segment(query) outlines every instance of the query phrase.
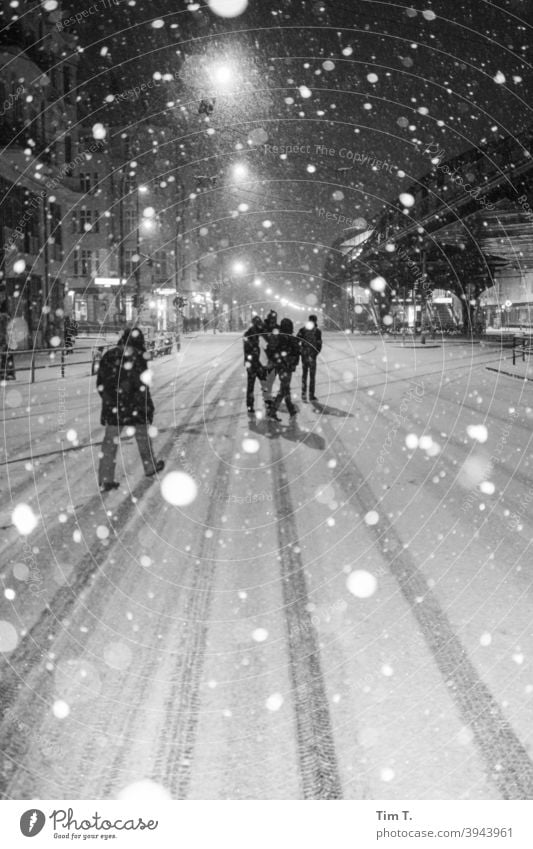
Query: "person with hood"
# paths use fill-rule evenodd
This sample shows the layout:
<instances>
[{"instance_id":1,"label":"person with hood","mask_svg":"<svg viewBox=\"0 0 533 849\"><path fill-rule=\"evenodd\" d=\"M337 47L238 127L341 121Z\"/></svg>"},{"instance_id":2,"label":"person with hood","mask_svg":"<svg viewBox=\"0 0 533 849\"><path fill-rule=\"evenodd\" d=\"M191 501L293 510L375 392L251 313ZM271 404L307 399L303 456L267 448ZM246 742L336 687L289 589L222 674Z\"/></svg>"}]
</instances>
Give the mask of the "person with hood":
<instances>
[{"instance_id":1,"label":"person with hood","mask_svg":"<svg viewBox=\"0 0 533 849\"><path fill-rule=\"evenodd\" d=\"M266 376L266 369L261 363L261 352L260 345L261 335L264 329L263 322L259 315L255 315L252 320L251 326L245 331L243 338L244 360L244 364L247 371L247 384L246 399L248 414L255 414L254 401L254 390L256 378L263 382Z\"/></svg>"},{"instance_id":2,"label":"person with hood","mask_svg":"<svg viewBox=\"0 0 533 849\"><path fill-rule=\"evenodd\" d=\"M267 348L267 357L273 364L280 381L279 391L269 410L268 417L280 422L277 412L283 399L284 400L291 418L297 415L297 410L291 400L291 378L298 364L300 355L300 348L298 340L293 334L294 327L291 319L283 318L278 329L274 329L270 336Z\"/></svg>"},{"instance_id":3,"label":"person with hood","mask_svg":"<svg viewBox=\"0 0 533 849\"><path fill-rule=\"evenodd\" d=\"M302 361L302 400L307 401L307 386L309 377L309 400L316 402L315 389L317 358L322 348L322 335L320 330L317 325L317 315L310 315L305 326L300 329L297 337L300 341L300 349Z\"/></svg>"},{"instance_id":4,"label":"person with hood","mask_svg":"<svg viewBox=\"0 0 533 849\"><path fill-rule=\"evenodd\" d=\"M276 376L275 365L268 358L268 346L271 335L274 331L279 332L279 327L277 320L277 312L271 308L263 323L263 329L262 338L260 342L261 352L261 360L265 368L265 375L263 380L261 380L261 386L264 402L268 413L273 403L272 392L274 381Z\"/></svg>"},{"instance_id":5,"label":"person with hood","mask_svg":"<svg viewBox=\"0 0 533 849\"><path fill-rule=\"evenodd\" d=\"M145 356L146 348L143 334L139 328L135 327L124 331L117 344L103 355L97 373L97 389L102 399L101 424L106 427L100 455L99 472L99 485L102 493L118 488L119 483L114 480L115 462L120 433L124 427L133 427L137 444L146 476L151 476L164 469L164 461L154 459L152 444L148 429L153 420L154 407L149 388L150 376Z\"/></svg>"}]
</instances>

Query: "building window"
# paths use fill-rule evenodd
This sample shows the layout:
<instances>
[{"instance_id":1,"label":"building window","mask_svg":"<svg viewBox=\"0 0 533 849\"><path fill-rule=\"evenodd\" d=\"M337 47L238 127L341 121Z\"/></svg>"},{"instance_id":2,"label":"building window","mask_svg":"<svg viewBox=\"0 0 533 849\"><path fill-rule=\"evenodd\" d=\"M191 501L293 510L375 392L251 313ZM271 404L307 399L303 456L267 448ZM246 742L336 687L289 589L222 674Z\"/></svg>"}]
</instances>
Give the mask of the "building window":
<instances>
[{"instance_id":1,"label":"building window","mask_svg":"<svg viewBox=\"0 0 533 849\"><path fill-rule=\"evenodd\" d=\"M80 182L80 190L86 194L96 194L96 189L98 182L98 172L89 173L91 172L80 172L79 176Z\"/></svg>"},{"instance_id":2,"label":"building window","mask_svg":"<svg viewBox=\"0 0 533 849\"><path fill-rule=\"evenodd\" d=\"M90 250L81 249L76 252L74 258L74 276L95 276L97 273L97 257L95 252Z\"/></svg>"},{"instance_id":3,"label":"building window","mask_svg":"<svg viewBox=\"0 0 533 849\"><path fill-rule=\"evenodd\" d=\"M88 232L99 233L99 213L97 211L83 209L78 212L73 214L72 223L72 233L82 235Z\"/></svg>"},{"instance_id":4,"label":"building window","mask_svg":"<svg viewBox=\"0 0 533 849\"><path fill-rule=\"evenodd\" d=\"M89 193L91 190L91 174L86 172L80 172L79 179L80 177L80 190L85 193Z\"/></svg>"},{"instance_id":5,"label":"building window","mask_svg":"<svg viewBox=\"0 0 533 849\"><path fill-rule=\"evenodd\" d=\"M73 157L73 153L72 138L70 135L66 135L64 140L65 150L65 163L68 164L72 163Z\"/></svg>"},{"instance_id":6,"label":"building window","mask_svg":"<svg viewBox=\"0 0 533 849\"><path fill-rule=\"evenodd\" d=\"M63 66L63 87L65 96L71 92L72 85L72 81L71 68L68 66Z\"/></svg>"},{"instance_id":7,"label":"building window","mask_svg":"<svg viewBox=\"0 0 533 849\"><path fill-rule=\"evenodd\" d=\"M136 251L131 249L126 249L124 252L124 274L128 277L134 274L136 264L132 258L136 255Z\"/></svg>"},{"instance_id":8,"label":"building window","mask_svg":"<svg viewBox=\"0 0 533 849\"><path fill-rule=\"evenodd\" d=\"M126 236L133 233L136 229L137 225L137 214L136 210L127 209L125 212L125 234Z\"/></svg>"},{"instance_id":9,"label":"building window","mask_svg":"<svg viewBox=\"0 0 533 849\"><path fill-rule=\"evenodd\" d=\"M164 250L160 250L155 253L155 275L156 279L160 280L164 280L168 277L167 262L167 255Z\"/></svg>"},{"instance_id":10,"label":"building window","mask_svg":"<svg viewBox=\"0 0 533 849\"><path fill-rule=\"evenodd\" d=\"M137 188L137 181L135 176L130 174L126 174L123 179L124 190L124 194L128 194L135 191Z\"/></svg>"},{"instance_id":11,"label":"building window","mask_svg":"<svg viewBox=\"0 0 533 849\"><path fill-rule=\"evenodd\" d=\"M87 300L79 299L76 295L74 303L74 310L75 320L79 320L86 321L88 313L87 310Z\"/></svg>"}]
</instances>

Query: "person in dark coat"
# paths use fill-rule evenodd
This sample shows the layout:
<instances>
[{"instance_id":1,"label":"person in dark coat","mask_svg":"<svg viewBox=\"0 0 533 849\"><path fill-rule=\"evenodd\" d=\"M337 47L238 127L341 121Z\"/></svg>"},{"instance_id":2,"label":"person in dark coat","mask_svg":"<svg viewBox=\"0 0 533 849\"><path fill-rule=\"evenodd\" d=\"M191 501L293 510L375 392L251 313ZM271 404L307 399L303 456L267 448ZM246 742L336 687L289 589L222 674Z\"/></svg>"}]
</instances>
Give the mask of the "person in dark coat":
<instances>
[{"instance_id":1,"label":"person in dark coat","mask_svg":"<svg viewBox=\"0 0 533 849\"><path fill-rule=\"evenodd\" d=\"M102 493L116 488L120 485L114 480L116 454L120 433L124 427L133 427L145 474L150 477L164 468L164 462L155 460L148 429L153 420L154 407L148 385L149 379L148 364L144 356L146 351L144 336L138 328L125 330L116 347L110 349L103 356L97 372L97 389L102 399L101 424L106 428L100 456L99 471L99 483Z\"/></svg>"},{"instance_id":2,"label":"person in dark coat","mask_svg":"<svg viewBox=\"0 0 533 849\"><path fill-rule=\"evenodd\" d=\"M11 379L16 379L13 355L9 351L9 327L11 319L8 310L7 302L3 302L0 306L0 380L4 381Z\"/></svg>"},{"instance_id":3,"label":"person in dark coat","mask_svg":"<svg viewBox=\"0 0 533 849\"><path fill-rule=\"evenodd\" d=\"M257 315L253 317L251 326L245 332L243 338L244 364L247 371L247 385L246 400L248 413L252 415L255 411L254 404L254 389L256 379L263 380L266 376L266 371L260 360L261 355L260 342L263 330L264 330L262 319Z\"/></svg>"},{"instance_id":4,"label":"person in dark coat","mask_svg":"<svg viewBox=\"0 0 533 849\"><path fill-rule=\"evenodd\" d=\"M263 331L260 346L262 350L262 361L265 368L265 375L263 380L261 380L261 387L265 406L268 412L273 404L272 391L276 375L275 364L268 359L268 345L272 332L279 332L278 318L275 310L270 310L263 323Z\"/></svg>"},{"instance_id":5,"label":"person in dark coat","mask_svg":"<svg viewBox=\"0 0 533 849\"><path fill-rule=\"evenodd\" d=\"M280 324L279 331L274 330L270 336L267 348L268 360L274 364L275 372L279 376L280 384L279 391L271 406L268 414L269 418L280 421L277 412L282 401L284 399L291 418L297 415L297 410L291 399L291 378L298 364L300 355L300 347L298 339L293 334L294 326L290 319L284 317Z\"/></svg>"},{"instance_id":6,"label":"person in dark coat","mask_svg":"<svg viewBox=\"0 0 533 849\"><path fill-rule=\"evenodd\" d=\"M70 316L66 315L64 319L64 337L65 355L73 354L74 344L79 331L79 323Z\"/></svg>"},{"instance_id":7,"label":"person in dark coat","mask_svg":"<svg viewBox=\"0 0 533 849\"><path fill-rule=\"evenodd\" d=\"M317 358L322 348L322 335L317 323L317 315L310 315L305 326L300 329L297 337L300 342L300 348L302 363L302 400L307 401L307 385L309 376L309 400L313 401L317 400L315 393L315 389Z\"/></svg>"}]
</instances>

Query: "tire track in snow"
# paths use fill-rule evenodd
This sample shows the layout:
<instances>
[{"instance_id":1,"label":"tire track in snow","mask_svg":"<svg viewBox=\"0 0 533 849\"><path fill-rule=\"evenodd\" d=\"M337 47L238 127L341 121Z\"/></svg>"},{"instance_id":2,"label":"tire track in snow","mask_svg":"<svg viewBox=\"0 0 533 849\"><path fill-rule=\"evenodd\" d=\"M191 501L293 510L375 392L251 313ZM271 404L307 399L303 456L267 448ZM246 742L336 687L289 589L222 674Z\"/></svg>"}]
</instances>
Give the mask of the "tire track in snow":
<instances>
[{"instance_id":1,"label":"tire track in snow","mask_svg":"<svg viewBox=\"0 0 533 849\"><path fill-rule=\"evenodd\" d=\"M232 465L222 456L217 465L214 476L214 490L209 496L207 513L202 527L206 529L200 540L196 559L200 562L194 573L194 583L188 591L188 599L184 614L186 625L185 636L180 648L180 674L174 678L171 690L167 697L167 719L161 730L158 753L156 763L163 764L163 783L174 799L185 799L190 785L201 698L200 690L205 658L211 602L218 559L221 524L218 520L221 505L227 504ZM228 455L232 456L238 432L234 427ZM223 386L219 397L227 397Z\"/></svg>"},{"instance_id":2,"label":"tire track in snow","mask_svg":"<svg viewBox=\"0 0 533 849\"><path fill-rule=\"evenodd\" d=\"M276 510L278 539L290 672L295 710L295 721L304 799L342 799L342 789L339 774L329 708L321 669L320 652L316 632L307 608L309 600L303 562L301 557L295 517L289 490L289 480L283 460L279 435L275 435L271 440L271 447L274 503Z\"/></svg>"},{"instance_id":3,"label":"tire track in snow","mask_svg":"<svg viewBox=\"0 0 533 849\"><path fill-rule=\"evenodd\" d=\"M480 678L467 653L435 595L430 589L424 576L407 550L403 548L403 542L395 527L383 511L379 511L379 501L332 426L324 416L322 426L330 447L337 457L336 479L349 502L357 501L362 514L378 509L380 517L379 524L365 528L373 534L384 561L397 581L442 676L448 692L464 722L471 730L481 756L486 764L488 777L497 787L504 800L533 799L533 764L527 751L513 730L490 691Z\"/></svg>"},{"instance_id":4,"label":"tire track in snow","mask_svg":"<svg viewBox=\"0 0 533 849\"><path fill-rule=\"evenodd\" d=\"M17 701L20 691L31 699L36 691L43 702L47 699L39 690L39 679L44 672L38 666L47 656L55 639L60 638L65 621L80 602L87 608L88 597L102 561L107 561L121 545L121 539L116 535L138 512L138 501L154 486L155 481L147 482L143 478L133 491L113 511L115 518L113 525L114 534L110 538L110 545L103 551L99 542L95 543L76 565L74 582L59 589L41 613L38 619L19 642L15 650L5 657L0 657L0 702L5 713ZM8 729L0 719L0 746L6 761L10 760L18 765L26 753L31 742L29 738L7 737ZM188 427L196 414L196 406L206 400L205 396L221 379L216 372L197 396L179 426L179 432ZM176 438L174 432L161 447L159 454L168 459ZM11 779L2 771L0 775L0 797L10 798L7 792ZM236 368L232 368L231 374L221 385L216 395L215 401L224 394L227 386L234 378ZM90 499L83 508L89 515L101 502L101 495ZM129 714L127 718L129 722L134 722L136 705L132 698ZM91 762L92 742L88 741L87 762ZM22 784L31 783L31 778L22 778ZM154 488L150 497L158 497ZM47 693L48 689L45 685L42 693ZM145 503L143 511L149 511Z\"/></svg>"}]
</instances>

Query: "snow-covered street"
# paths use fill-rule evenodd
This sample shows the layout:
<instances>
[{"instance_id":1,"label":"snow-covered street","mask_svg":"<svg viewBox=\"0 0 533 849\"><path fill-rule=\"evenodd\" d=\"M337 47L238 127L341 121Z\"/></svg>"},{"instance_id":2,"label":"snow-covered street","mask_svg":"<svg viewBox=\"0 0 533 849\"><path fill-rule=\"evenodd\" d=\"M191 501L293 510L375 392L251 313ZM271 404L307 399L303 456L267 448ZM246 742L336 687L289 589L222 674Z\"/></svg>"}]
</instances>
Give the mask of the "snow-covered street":
<instances>
[{"instance_id":1,"label":"snow-covered street","mask_svg":"<svg viewBox=\"0 0 533 849\"><path fill-rule=\"evenodd\" d=\"M187 340L181 351L154 361L155 446L167 465L157 480L144 478L134 438L124 433L117 458L118 491L101 495L97 483L101 404L87 366L73 366L62 381L57 371L31 385L21 379L1 389L4 445L2 468L10 495L1 516L0 691L5 711L0 727L2 798L115 799L132 783L150 778L176 799L527 799L533 795L533 647L531 558L533 479L531 462L532 384L498 372L501 352L492 346L453 341L406 347L391 337L325 333L314 404L299 401L300 369L292 380L299 415L293 424L282 406L280 424L247 417L241 335L203 335ZM18 532L36 517L37 525L29 535ZM256 409L263 410L257 385Z\"/></svg>"}]
</instances>

